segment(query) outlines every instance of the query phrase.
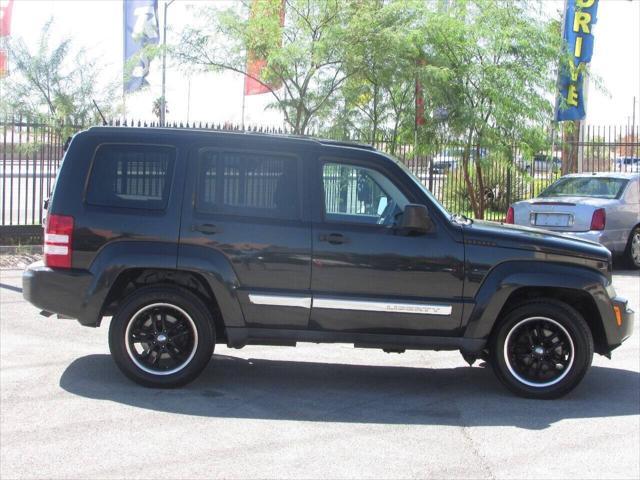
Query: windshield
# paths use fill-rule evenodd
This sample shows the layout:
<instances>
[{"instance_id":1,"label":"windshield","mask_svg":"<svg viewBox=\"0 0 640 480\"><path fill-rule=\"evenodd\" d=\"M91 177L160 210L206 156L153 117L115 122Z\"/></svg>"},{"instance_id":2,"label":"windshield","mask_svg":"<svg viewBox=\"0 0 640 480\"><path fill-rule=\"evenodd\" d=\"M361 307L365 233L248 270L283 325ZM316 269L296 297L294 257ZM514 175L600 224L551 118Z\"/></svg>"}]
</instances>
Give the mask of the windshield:
<instances>
[{"instance_id":1,"label":"windshield","mask_svg":"<svg viewBox=\"0 0 640 480\"><path fill-rule=\"evenodd\" d=\"M574 196L610 199L618 198L622 192L627 182L626 179L617 178L595 177L566 177L560 179L549 187L538 196L543 197Z\"/></svg>"},{"instance_id":2,"label":"windshield","mask_svg":"<svg viewBox=\"0 0 640 480\"><path fill-rule=\"evenodd\" d=\"M390 158L403 169L403 170L413 181L425 194L429 199L441 212L444 215L448 218L451 218L452 215L435 197L424 185L419 179L411 170L407 168L405 164L390 155L386 155Z\"/></svg>"}]
</instances>

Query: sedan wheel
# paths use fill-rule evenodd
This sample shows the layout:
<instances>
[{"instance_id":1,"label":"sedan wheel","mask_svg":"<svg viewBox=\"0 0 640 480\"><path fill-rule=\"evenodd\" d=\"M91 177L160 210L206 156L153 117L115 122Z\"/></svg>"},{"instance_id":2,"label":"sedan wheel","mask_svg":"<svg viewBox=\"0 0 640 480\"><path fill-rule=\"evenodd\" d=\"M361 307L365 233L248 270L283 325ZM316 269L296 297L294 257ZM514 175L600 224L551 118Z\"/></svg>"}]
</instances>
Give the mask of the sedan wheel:
<instances>
[{"instance_id":1,"label":"sedan wheel","mask_svg":"<svg viewBox=\"0 0 640 480\"><path fill-rule=\"evenodd\" d=\"M636 268L640 268L640 227L636 227L632 232L629 240L628 249L628 258L631 266Z\"/></svg>"}]
</instances>

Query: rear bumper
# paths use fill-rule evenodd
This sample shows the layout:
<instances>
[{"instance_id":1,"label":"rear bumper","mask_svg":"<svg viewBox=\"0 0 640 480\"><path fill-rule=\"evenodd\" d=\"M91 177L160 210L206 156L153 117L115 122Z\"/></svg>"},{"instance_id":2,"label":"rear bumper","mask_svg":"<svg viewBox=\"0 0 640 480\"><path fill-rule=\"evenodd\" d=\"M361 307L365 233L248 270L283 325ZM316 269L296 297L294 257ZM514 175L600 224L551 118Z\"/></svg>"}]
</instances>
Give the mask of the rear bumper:
<instances>
[{"instance_id":1,"label":"rear bumper","mask_svg":"<svg viewBox=\"0 0 640 480\"><path fill-rule=\"evenodd\" d=\"M54 269L47 267L40 261L29 265L25 270L22 277L23 283L23 297L29 302L40 309L76 319L83 325L97 326L98 321L99 308L91 303L88 296L94 278L90 272L83 270Z\"/></svg>"},{"instance_id":2,"label":"rear bumper","mask_svg":"<svg viewBox=\"0 0 640 480\"><path fill-rule=\"evenodd\" d=\"M586 240L598 243L602 245L608 249L613 253L615 249L614 247L614 243L607 235L606 231L599 231L594 230L590 231L578 232L563 231L559 232L579 239Z\"/></svg>"}]
</instances>

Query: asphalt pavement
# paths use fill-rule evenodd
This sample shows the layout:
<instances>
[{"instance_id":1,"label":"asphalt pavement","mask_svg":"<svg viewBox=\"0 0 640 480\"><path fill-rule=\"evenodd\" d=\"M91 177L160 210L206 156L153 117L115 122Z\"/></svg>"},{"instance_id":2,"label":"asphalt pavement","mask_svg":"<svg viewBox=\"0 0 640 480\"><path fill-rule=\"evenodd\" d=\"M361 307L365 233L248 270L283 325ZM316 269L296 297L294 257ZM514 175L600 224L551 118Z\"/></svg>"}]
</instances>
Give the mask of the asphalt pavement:
<instances>
[{"instance_id":1,"label":"asphalt pavement","mask_svg":"<svg viewBox=\"0 0 640 480\"><path fill-rule=\"evenodd\" d=\"M344 346L303 344L297 347L248 347L238 350L217 346L213 360L197 381L179 390L152 390L137 386L121 375L109 356L107 344L108 321L99 329L84 328L74 321L43 317L22 298L20 270L0 270L0 478L324 478L640 478L640 334L636 315L636 333L608 359L596 355L593 366L579 387L562 400L538 401L516 398L501 386L489 368L468 366L457 352L412 352L393 354ZM640 272L620 271L613 276L617 293L630 299L634 310L640 310Z\"/></svg>"}]
</instances>

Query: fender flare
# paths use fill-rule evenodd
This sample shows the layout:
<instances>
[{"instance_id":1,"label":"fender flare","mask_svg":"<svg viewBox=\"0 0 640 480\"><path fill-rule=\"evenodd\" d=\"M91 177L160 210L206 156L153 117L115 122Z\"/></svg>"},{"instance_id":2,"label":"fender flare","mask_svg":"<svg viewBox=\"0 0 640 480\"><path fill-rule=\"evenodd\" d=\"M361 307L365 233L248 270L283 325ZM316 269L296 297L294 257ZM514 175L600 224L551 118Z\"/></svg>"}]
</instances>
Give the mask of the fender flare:
<instances>
[{"instance_id":1,"label":"fender flare","mask_svg":"<svg viewBox=\"0 0 640 480\"><path fill-rule=\"evenodd\" d=\"M108 244L98 254L89 269L93 279L84 294L85 315L79 320L86 325L96 325L109 292L121 274L125 271L133 269L157 269L179 271L197 274L203 278L215 296L225 327L246 327L244 317L236 293L239 284L236 274L224 255L209 248L194 246L179 246L167 243L139 241L121 241Z\"/></svg>"},{"instance_id":2,"label":"fender flare","mask_svg":"<svg viewBox=\"0 0 640 480\"><path fill-rule=\"evenodd\" d=\"M608 280L606 276L592 269L576 265L527 261L513 261L503 263L492 269L483 282L475 297L475 305L467 320L464 336L468 338L488 338L502 309L512 293L521 288L540 287L570 289L585 292L594 300L605 328L613 320L613 313L607 290Z\"/></svg>"}]
</instances>

